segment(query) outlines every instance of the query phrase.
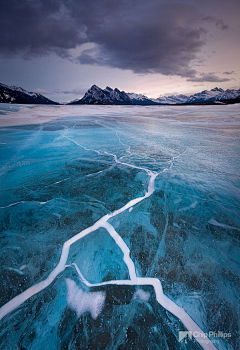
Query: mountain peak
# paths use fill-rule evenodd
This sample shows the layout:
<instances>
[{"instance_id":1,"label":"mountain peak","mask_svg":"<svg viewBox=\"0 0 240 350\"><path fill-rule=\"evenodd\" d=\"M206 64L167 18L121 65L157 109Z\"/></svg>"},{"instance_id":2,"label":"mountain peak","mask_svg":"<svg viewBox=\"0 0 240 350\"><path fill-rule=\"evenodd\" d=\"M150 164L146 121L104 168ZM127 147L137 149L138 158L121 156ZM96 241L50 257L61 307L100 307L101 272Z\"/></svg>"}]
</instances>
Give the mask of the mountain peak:
<instances>
[{"instance_id":1,"label":"mountain peak","mask_svg":"<svg viewBox=\"0 0 240 350\"><path fill-rule=\"evenodd\" d=\"M216 87L210 90L212 91L216 92L214 91L219 92L223 92L224 90L220 88Z\"/></svg>"},{"instance_id":2,"label":"mountain peak","mask_svg":"<svg viewBox=\"0 0 240 350\"><path fill-rule=\"evenodd\" d=\"M92 85L90 89L87 91L92 90L101 90L98 86L94 84L95 85Z\"/></svg>"},{"instance_id":3,"label":"mountain peak","mask_svg":"<svg viewBox=\"0 0 240 350\"><path fill-rule=\"evenodd\" d=\"M110 92L114 90L110 87L108 86L103 90L108 91Z\"/></svg>"}]
</instances>

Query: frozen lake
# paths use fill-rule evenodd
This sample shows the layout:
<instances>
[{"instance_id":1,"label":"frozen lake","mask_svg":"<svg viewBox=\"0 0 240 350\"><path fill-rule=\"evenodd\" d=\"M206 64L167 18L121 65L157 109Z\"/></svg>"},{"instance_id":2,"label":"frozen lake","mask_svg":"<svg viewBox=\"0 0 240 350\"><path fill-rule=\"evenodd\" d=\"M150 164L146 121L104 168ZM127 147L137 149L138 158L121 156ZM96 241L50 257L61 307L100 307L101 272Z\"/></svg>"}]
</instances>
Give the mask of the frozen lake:
<instances>
[{"instance_id":1,"label":"frozen lake","mask_svg":"<svg viewBox=\"0 0 240 350\"><path fill-rule=\"evenodd\" d=\"M79 349L139 350L216 349L236 350L240 345L239 337L240 253L240 217L239 213L240 183L239 145L240 105L216 106L31 106L0 104L0 173L1 177L0 212L1 243L0 250L1 286L0 303L0 347L5 350L14 349L28 350ZM191 332L184 338L183 330Z\"/></svg>"}]
</instances>

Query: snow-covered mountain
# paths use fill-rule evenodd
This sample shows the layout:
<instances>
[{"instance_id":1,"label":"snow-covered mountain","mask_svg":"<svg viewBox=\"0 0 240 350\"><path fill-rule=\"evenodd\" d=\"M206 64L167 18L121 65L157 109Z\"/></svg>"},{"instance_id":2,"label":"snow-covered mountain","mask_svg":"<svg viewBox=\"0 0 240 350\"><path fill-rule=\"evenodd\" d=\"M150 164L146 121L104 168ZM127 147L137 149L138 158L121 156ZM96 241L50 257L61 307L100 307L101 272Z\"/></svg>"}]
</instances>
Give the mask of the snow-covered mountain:
<instances>
[{"instance_id":1,"label":"snow-covered mountain","mask_svg":"<svg viewBox=\"0 0 240 350\"><path fill-rule=\"evenodd\" d=\"M240 102L240 89L236 90L232 89L223 90L223 89L217 87L209 91L205 90L201 92L190 96L182 95L161 96L156 99L151 99L146 96L141 94L131 93L126 93L117 89L118 88L113 89L107 86L104 90L95 85L93 85L85 94L83 98L78 100L75 100L67 104L99 104L130 105L143 105L166 104L178 104L201 103L215 103L215 101L219 101L224 103L231 103Z\"/></svg>"},{"instance_id":2,"label":"snow-covered mountain","mask_svg":"<svg viewBox=\"0 0 240 350\"><path fill-rule=\"evenodd\" d=\"M151 105L156 104L158 103L150 99L146 96L141 94L131 93L127 93L128 97L129 96L133 103L134 104L147 105Z\"/></svg>"},{"instance_id":3,"label":"snow-covered mountain","mask_svg":"<svg viewBox=\"0 0 240 350\"><path fill-rule=\"evenodd\" d=\"M159 98L155 99L152 100L156 102L156 103L165 104L180 104L184 103L188 100L188 96L180 94L180 95L161 96Z\"/></svg>"},{"instance_id":4,"label":"snow-covered mountain","mask_svg":"<svg viewBox=\"0 0 240 350\"><path fill-rule=\"evenodd\" d=\"M200 93L195 94L191 96L190 97L188 101L189 103L193 102L212 101L218 101L234 99L240 97L240 89L236 90L231 90L229 89L225 90L216 87L216 88L213 89L209 91L205 90Z\"/></svg>"},{"instance_id":5,"label":"snow-covered mountain","mask_svg":"<svg viewBox=\"0 0 240 350\"><path fill-rule=\"evenodd\" d=\"M239 99L240 97L240 89L237 90L231 89L224 90L216 87L216 88L209 90L205 90L199 93L189 96L183 95L161 96L158 98L153 100L158 103L174 104L191 103L212 102L219 101L223 101Z\"/></svg>"},{"instance_id":6,"label":"snow-covered mountain","mask_svg":"<svg viewBox=\"0 0 240 350\"><path fill-rule=\"evenodd\" d=\"M107 86L104 90L95 85L93 85L85 94L82 99L76 100L69 103L70 104L104 104L125 105L132 105L133 103L129 96L123 91L121 91L117 88L113 89Z\"/></svg>"},{"instance_id":7,"label":"snow-covered mountain","mask_svg":"<svg viewBox=\"0 0 240 350\"><path fill-rule=\"evenodd\" d=\"M25 90L20 87L13 86L9 86L0 83L0 103L4 103L23 104L58 104L58 103L51 100L38 93L33 92L29 92Z\"/></svg>"}]
</instances>

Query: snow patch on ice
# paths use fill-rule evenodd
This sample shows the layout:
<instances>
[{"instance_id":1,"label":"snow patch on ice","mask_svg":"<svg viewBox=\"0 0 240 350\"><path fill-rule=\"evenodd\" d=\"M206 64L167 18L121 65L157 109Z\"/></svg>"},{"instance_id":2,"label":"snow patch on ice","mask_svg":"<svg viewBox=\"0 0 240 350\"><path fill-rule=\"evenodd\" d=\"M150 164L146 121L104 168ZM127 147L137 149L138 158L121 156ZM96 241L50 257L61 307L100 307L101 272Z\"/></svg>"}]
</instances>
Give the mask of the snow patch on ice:
<instances>
[{"instance_id":1,"label":"snow patch on ice","mask_svg":"<svg viewBox=\"0 0 240 350\"><path fill-rule=\"evenodd\" d=\"M134 293L133 299L137 299L138 298L146 302L148 302L148 301L150 297L150 293L148 292L143 291L145 290L139 289Z\"/></svg>"},{"instance_id":2,"label":"snow patch on ice","mask_svg":"<svg viewBox=\"0 0 240 350\"><path fill-rule=\"evenodd\" d=\"M65 279L68 291L67 296L67 301L69 306L72 310L76 312L78 318L86 312L90 312L93 319L96 319L102 311L103 309L106 297L106 292L85 292L80 288L78 288L77 284L73 280L67 278Z\"/></svg>"}]
</instances>

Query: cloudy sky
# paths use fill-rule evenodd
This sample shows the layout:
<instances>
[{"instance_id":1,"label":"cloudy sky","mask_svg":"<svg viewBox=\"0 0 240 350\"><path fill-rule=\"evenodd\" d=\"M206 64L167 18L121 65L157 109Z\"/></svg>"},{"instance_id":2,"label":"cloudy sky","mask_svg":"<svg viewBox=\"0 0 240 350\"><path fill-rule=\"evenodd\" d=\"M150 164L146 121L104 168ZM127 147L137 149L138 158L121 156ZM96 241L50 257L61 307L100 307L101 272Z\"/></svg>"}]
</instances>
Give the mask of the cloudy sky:
<instances>
[{"instance_id":1,"label":"cloudy sky","mask_svg":"<svg viewBox=\"0 0 240 350\"><path fill-rule=\"evenodd\" d=\"M103 88L107 86L116 87L127 92L143 93L150 97L174 93L189 94L216 87L227 88L240 88L240 0L234 0L32 0L0 0L0 83L19 86L29 91L37 91L56 101L69 101L81 97L90 86L95 84Z\"/></svg>"}]
</instances>

